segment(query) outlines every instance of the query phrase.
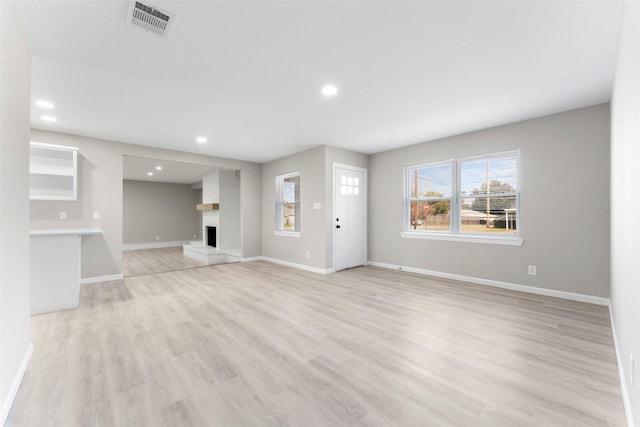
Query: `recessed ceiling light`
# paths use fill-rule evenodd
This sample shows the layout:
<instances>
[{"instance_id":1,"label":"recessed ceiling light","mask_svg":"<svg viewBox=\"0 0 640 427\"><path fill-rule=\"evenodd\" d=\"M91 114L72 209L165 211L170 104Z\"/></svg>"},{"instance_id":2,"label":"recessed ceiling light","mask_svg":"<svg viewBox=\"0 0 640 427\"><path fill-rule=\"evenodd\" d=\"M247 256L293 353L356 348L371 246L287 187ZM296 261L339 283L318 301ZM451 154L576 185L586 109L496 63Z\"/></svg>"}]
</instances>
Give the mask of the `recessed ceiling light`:
<instances>
[{"instance_id":1,"label":"recessed ceiling light","mask_svg":"<svg viewBox=\"0 0 640 427\"><path fill-rule=\"evenodd\" d=\"M149 176L153 176L154 175L153 172L148 172L147 175Z\"/></svg>"},{"instance_id":2,"label":"recessed ceiling light","mask_svg":"<svg viewBox=\"0 0 640 427\"><path fill-rule=\"evenodd\" d=\"M162 170L162 166L156 166L155 169L159 171Z\"/></svg>"},{"instance_id":3,"label":"recessed ceiling light","mask_svg":"<svg viewBox=\"0 0 640 427\"><path fill-rule=\"evenodd\" d=\"M324 96L327 97L331 97L335 96L338 92L338 87L333 84L327 84L323 86L321 91Z\"/></svg>"},{"instance_id":4,"label":"recessed ceiling light","mask_svg":"<svg viewBox=\"0 0 640 427\"><path fill-rule=\"evenodd\" d=\"M203 136L200 136L196 138L196 141L199 143L205 143L207 142L207 138Z\"/></svg>"},{"instance_id":5,"label":"recessed ceiling light","mask_svg":"<svg viewBox=\"0 0 640 427\"><path fill-rule=\"evenodd\" d=\"M41 116L41 119L48 122L56 122L57 120L56 118L51 116L50 116L45 115Z\"/></svg>"},{"instance_id":6,"label":"recessed ceiling light","mask_svg":"<svg viewBox=\"0 0 640 427\"><path fill-rule=\"evenodd\" d=\"M43 100L38 100L34 103L41 108L50 109L54 108L54 104L49 101Z\"/></svg>"}]
</instances>

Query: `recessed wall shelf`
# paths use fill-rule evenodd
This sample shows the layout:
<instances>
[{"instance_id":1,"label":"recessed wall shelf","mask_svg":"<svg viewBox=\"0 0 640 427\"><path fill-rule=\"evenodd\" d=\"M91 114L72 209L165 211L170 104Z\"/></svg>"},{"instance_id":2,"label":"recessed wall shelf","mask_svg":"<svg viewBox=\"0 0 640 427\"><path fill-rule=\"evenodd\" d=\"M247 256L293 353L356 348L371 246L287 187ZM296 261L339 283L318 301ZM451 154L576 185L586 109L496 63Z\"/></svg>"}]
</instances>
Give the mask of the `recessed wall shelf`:
<instances>
[{"instance_id":1,"label":"recessed wall shelf","mask_svg":"<svg viewBox=\"0 0 640 427\"><path fill-rule=\"evenodd\" d=\"M196 208L198 210L196 211L215 210L219 210L219 203L209 203L205 204L197 204Z\"/></svg>"},{"instance_id":2,"label":"recessed wall shelf","mask_svg":"<svg viewBox=\"0 0 640 427\"><path fill-rule=\"evenodd\" d=\"M73 147L46 144L35 142L30 142L30 200L77 200L77 148Z\"/></svg>"}]
</instances>

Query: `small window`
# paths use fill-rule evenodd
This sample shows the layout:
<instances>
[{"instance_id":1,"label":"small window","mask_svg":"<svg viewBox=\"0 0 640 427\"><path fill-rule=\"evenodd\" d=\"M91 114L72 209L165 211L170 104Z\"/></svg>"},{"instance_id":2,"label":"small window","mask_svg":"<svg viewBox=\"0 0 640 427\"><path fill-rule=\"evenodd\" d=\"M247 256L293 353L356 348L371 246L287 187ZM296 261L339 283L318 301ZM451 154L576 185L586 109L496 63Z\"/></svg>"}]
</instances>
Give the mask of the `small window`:
<instances>
[{"instance_id":1,"label":"small window","mask_svg":"<svg viewBox=\"0 0 640 427\"><path fill-rule=\"evenodd\" d=\"M473 236L514 237L519 236L519 200L518 151L503 153L499 153L414 166L405 168L405 231L427 235Z\"/></svg>"},{"instance_id":2,"label":"small window","mask_svg":"<svg viewBox=\"0 0 640 427\"><path fill-rule=\"evenodd\" d=\"M355 195L355 196L359 195L360 189L360 183L358 177L346 176L341 176L341 195Z\"/></svg>"},{"instance_id":3,"label":"small window","mask_svg":"<svg viewBox=\"0 0 640 427\"><path fill-rule=\"evenodd\" d=\"M276 231L286 233L299 234L300 230L300 172L290 173L276 176Z\"/></svg>"}]
</instances>

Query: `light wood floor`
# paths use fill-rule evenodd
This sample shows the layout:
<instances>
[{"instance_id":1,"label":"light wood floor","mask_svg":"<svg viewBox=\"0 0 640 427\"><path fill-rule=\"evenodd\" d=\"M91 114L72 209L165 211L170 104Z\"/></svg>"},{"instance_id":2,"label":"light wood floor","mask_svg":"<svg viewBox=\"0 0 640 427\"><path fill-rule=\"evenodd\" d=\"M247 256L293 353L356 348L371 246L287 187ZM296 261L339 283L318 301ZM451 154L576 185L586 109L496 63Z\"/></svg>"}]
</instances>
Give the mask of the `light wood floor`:
<instances>
[{"instance_id":1,"label":"light wood floor","mask_svg":"<svg viewBox=\"0 0 640 427\"><path fill-rule=\"evenodd\" d=\"M183 251L182 246L173 247L123 251L123 276L128 277L193 268L196 267L205 266L206 264L182 255Z\"/></svg>"},{"instance_id":2,"label":"light wood floor","mask_svg":"<svg viewBox=\"0 0 640 427\"><path fill-rule=\"evenodd\" d=\"M624 426L625 422L608 313L605 307L431 278L408 273L365 267L324 276L264 262L219 265L129 278L122 281L83 285L80 308L33 317L34 353L6 426L445 426Z\"/></svg>"}]
</instances>

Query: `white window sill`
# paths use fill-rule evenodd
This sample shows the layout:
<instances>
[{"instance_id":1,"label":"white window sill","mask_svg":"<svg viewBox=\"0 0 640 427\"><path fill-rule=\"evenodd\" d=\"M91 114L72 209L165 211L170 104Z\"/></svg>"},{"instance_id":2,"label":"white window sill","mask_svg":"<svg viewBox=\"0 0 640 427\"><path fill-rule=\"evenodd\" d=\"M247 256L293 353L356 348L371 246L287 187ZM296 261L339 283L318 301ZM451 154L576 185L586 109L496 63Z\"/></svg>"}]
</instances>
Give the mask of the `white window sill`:
<instances>
[{"instance_id":1,"label":"white window sill","mask_svg":"<svg viewBox=\"0 0 640 427\"><path fill-rule=\"evenodd\" d=\"M523 244L523 239L516 237L496 237L473 235L461 235L418 232L402 232L401 237L405 238L449 241L471 243L490 244L497 245L520 246Z\"/></svg>"},{"instance_id":2,"label":"white window sill","mask_svg":"<svg viewBox=\"0 0 640 427\"><path fill-rule=\"evenodd\" d=\"M278 230L274 231L274 233L275 236L291 237L301 237L301 233L300 232L284 231L277 231Z\"/></svg>"}]
</instances>

